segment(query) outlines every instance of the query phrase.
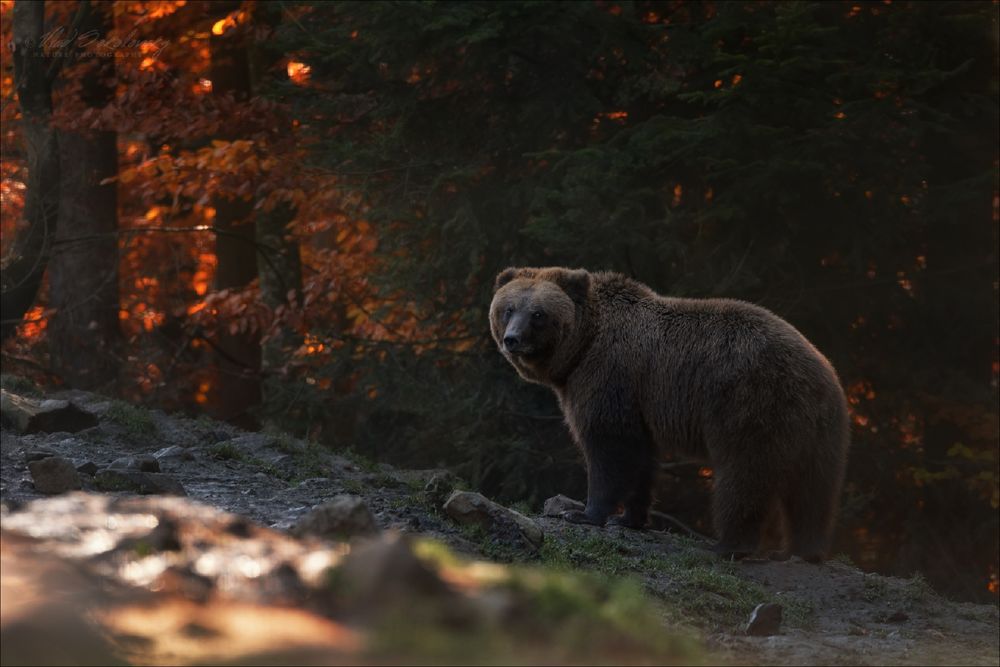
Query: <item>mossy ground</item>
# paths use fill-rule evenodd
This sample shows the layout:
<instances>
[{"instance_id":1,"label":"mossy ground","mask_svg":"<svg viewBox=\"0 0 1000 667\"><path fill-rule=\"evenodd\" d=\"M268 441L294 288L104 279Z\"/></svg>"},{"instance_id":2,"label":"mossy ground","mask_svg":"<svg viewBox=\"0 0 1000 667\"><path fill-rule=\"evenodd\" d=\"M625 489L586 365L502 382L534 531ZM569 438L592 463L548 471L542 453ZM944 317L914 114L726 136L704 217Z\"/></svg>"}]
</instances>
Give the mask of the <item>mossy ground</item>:
<instances>
[{"instance_id":1,"label":"mossy ground","mask_svg":"<svg viewBox=\"0 0 1000 667\"><path fill-rule=\"evenodd\" d=\"M683 630L665 631L659 620L663 614L661 603L648 595L637 581L603 577L593 572L571 572L562 568L522 564L504 565L465 560L438 541L423 539L415 542L415 553L463 595L465 612L457 617L454 600L447 611L430 605L418 613L408 610L405 620L389 614L378 625L370 646L371 657L390 660L398 656L444 664L703 664L704 655L695 636Z\"/></svg>"},{"instance_id":2,"label":"mossy ground","mask_svg":"<svg viewBox=\"0 0 1000 667\"><path fill-rule=\"evenodd\" d=\"M542 563L565 569L586 569L618 577L627 576L646 583L665 603L669 617L676 621L709 630L735 631L744 624L755 606L764 602L779 602L784 606L786 624L803 627L810 623L813 611L810 605L802 601L789 599L777 600L761 586L739 575L737 563L720 559L699 542L680 536L674 538L669 549L639 544L619 534L608 532L597 533L585 527L567 527L558 538L546 540L540 555Z\"/></svg>"},{"instance_id":3,"label":"mossy ground","mask_svg":"<svg viewBox=\"0 0 1000 667\"><path fill-rule=\"evenodd\" d=\"M156 435L158 431L155 421L149 411L122 401L113 401L106 411L104 417L122 427L132 435L137 436L149 436Z\"/></svg>"}]
</instances>

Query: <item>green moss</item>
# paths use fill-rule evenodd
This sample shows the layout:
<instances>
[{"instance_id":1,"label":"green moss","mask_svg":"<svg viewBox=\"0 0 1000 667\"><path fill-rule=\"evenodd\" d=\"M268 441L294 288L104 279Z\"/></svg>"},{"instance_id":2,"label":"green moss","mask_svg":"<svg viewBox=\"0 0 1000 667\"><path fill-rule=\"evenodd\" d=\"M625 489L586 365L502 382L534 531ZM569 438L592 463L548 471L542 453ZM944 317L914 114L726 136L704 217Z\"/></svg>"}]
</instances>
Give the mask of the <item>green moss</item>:
<instances>
[{"instance_id":1,"label":"green moss","mask_svg":"<svg viewBox=\"0 0 1000 667\"><path fill-rule=\"evenodd\" d=\"M449 570L460 578L473 581L474 598L435 606L432 601L416 600L406 605L405 619L395 611L383 616L369 642L371 657L389 662L398 661L444 664L694 664L704 661L697 641L690 634L664 628L662 606L647 595L637 581L606 577L593 573L570 571L561 567L491 565L485 573L433 540L421 540L414 546L416 554L436 570ZM486 611L498 608L474 600L500 600L507 612L499 614Z\"/></svg>"},{"instance_id":2,"label":"green moss","mask_svg":"<svg viewBox=\"0 0 1000 667\"><path fill-rule=\"evenodd\" d=\"M259 458L251 456L246 456L244 460L248 464L253 466L259 470L273 477L287 482L291 480L291 476L282 471L270 463Z\"/></svg>"},{"instance_id":3,"label":"green moss","mask_svg":"<svg viewBox=\"0 0 1000 667\"><path fill-rule=\"evenodd\" d=\"M229 442L221 442L209 447L208 452L211 457L217 460L234 460L239 461L244 460L245 456L235 445Z\"/></svg>"},{"instance_id":4,"label":"green moss","mask_svg":"<svg viewBox=\"0 0 1000 667\"><path fill-rule=\"evenodd\" d=\"M123 427L130 433L137 436L153 435L157 433L158 429L150 413L146 410L122 401L113 401L104 415L107 419Z\"/></svg>"},{"instance_id":5,"label":"green moss","mask_svg":"<svg viewBox=\"0 0 1000 667\"><path fill-rule=\"evenodd\" d=\"M530 554L518 535L515 542L506 540L478 525L466 525L460 527L461 534L471 542L475 544L481 554L491 560L502 563L524 561L529 558Z\"/></svg>"},{"instance_id":6,"label":"green moss","mask_svg":"<svg viewBox=\"0 0 1000 667\"><path fill-rule=\"evenodd\" d=\"M624 543L604 535L592 534L588 532L581 534L568 534L561 538L546 540L540 554L542 562L554 566L570 568L584 567L597 570L608 574L617 575L634 569L635 562L625 556L630 551Z\"/></svg>"},{"instance_id":7,"label":"green moss","mask_svg":"<svg viewBox=\"0 0 1000 667\"><path fill-rule=\"evenodd\" d=\"M841 552L835 555L830 559L844 564L850 567L856 567L856 566L851 557L846 553Z\"/></svg>"},{"instance_id":8,"label":"green moss","mask_svg":"<svg viewBox=\"0 0 1000 667\"><path fill-rule=\"evenodd\" d=\"M210 417L206 414L199 414L195 420L196 424L203 430L207 430L217 425L217 422Z\"/></svg>"},{"instance_id":9,"label":"green moss","mask_svg":"<svg viewBox=\"0 0 1000 667\"><path fill-rule=\"evenodd\" d=\"M381 472L378 463L364 456L352 449L347 449L338 452L361 470L370 473L374 473Z\"/></svg>"},{"instance_id":10,"label":"green moss","mask_svg":"<svg viewBox=\"0 0 1000 667\"><path fill-rule=\"evenodd\" d=\"M359 480L355 479L345 479L341 482L345 492L354 495L361 495L366 490L366 486Z\"/></svg>"},{"instance_id":11,"label":"green moss","mask_svg":"<svg viewBox=\"0 0 1000 667\"><path fill-rule=\"evenodd\" d=\"M906 601L911 603L926 602L934 597L935 593L922 574L916 573L912 578L907 581L903 590L903 594Z\"/></svg>"},{"instance_id":12,"label":"green moss","mask_svg":"<svg viewBox=\"0 0 1000 667\"><path fill-rule=\"evenodd\" d=\"M862 597L865 601L872 602L885 598L888 592L888 586L885 580L877 575L864 575L864 581L862 593Z\"/></svg>"},{"instance_id":13,"label":"green moss","mask_svg":"<svg viewBox=\"0 0 1000 667\"><path fill-rule=\"evenodd\" d=\"M534 511L529 503L525 501L519 501L510 506L510 508L526 516L531 516L534 512Z\"/></svg>"},{"instance_id":14,"label":"green moss","mask_svg":"<svg viewBox=\"0 0 1000 667\"><path fill-rule=\"evenodd\" d=\"M583 568L614 576L629 574L669 583L664 589L658 590L668 607L667 612L673 618L707 628L733 630L743 625L757 604L776 601L763 587L741 576L738 564L720 559L695 540L674 538L671 551L644 551L609 533L597 533L584 529L571 529L559 535L548 537L541 551L541 562L551 566L574 570ZM788 621L790 625L803 626L811 622L814 614L809 603L799 603L790 599L779 601L789 610Z\"/></svg>"},{"instance_id":15,"label":"green moss","mask_svg":"<svg viewBox=\"0 0 1000 667\"><path fill-rule=\"evenodd\" d=\"M298 441L287 433L281 432L272 432L273 439L272 444L276 450L293 456L297 456L303 454L306 448Z\"/></svg>"},{"instance_id":16,"label":"green moss","mask_svg":"<svg viewBox=\"0 0 1000 667\"><path fill-rule=\"evenodd\" d=\"M390 498L388 502L389 507L393 509L400 510L415 508L431 509L426 499L422 493L418 492L413 492L397 496Z\"/></svg>"},{"instance_id":17,"label":"green moss","mask_svg":"<svg viewBox=\"0 0 1000 667\"><path fill-rule=\"evenodd\" d=\"M329 465L322 458L323 450L322 446L313 442L307 442L304 447L300 447L292 451L285 452L291 455L298 469L295 479L300 481L308 478L330 477Z\"/></svg>"},{"instance_id":18,"label":"green moss","mask_svg":"<svg viewBox=\"0 0 1000 667\"><path fill-rule=\"evenodd\" d=\"M780 599L776 598L775 601L780 603L784 609L783 619L785 624L789 626L804 629L810 629L815 627L817 619L815 606L811 601L792 597L781 597Z\"/></svg>"}]
</instances>

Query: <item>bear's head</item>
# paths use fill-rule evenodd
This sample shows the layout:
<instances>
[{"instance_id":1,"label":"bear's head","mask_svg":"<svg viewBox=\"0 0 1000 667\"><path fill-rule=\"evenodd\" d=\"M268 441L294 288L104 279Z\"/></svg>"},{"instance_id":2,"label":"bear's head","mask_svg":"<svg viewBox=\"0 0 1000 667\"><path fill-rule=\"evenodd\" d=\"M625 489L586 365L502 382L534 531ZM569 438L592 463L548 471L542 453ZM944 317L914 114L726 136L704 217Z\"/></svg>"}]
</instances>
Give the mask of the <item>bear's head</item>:
<instances>
[{"instance_id":1,"label":"bear's head","mask_svg":"<svg viewBox=\"0 0 1000 667\"><path fill-rule=\"evenodd\" d=\"M534 382L549 383L558 381L558 377L568 371L566 364L576 357L575 351L581 343L581 326L590 288L590 274L585 270L574 270L557 267L545 268L507 268L497 276L494 287L495 292L490 311L491 333L501 352L525 379Z\"/></svg>"}]
</instances>

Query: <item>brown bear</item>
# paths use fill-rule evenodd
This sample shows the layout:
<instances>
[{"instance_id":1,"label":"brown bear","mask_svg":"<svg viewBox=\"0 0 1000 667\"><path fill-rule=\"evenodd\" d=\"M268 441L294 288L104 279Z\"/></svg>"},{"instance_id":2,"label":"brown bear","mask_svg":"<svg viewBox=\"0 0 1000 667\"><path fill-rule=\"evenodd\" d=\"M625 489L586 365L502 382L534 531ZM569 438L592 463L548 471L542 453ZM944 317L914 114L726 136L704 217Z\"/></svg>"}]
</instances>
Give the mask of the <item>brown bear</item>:
<instances>
[{"instance_id":1,"label":"brown bear","mask_svg":"<svg viewBox=\"0 0 1000 667\"><path fill-rule=\"evenodd\" d=\"M524 379L551 387L556 394L573 437L585 455L588 475L588 496L585 510L564 513L565 520L604 526L610 515L615 524L641 528L647 521L659 450L706 459L714 468L713 511L719 553L739 557L758 552L761 529L773 512L782 512L789 552L809 560L822 560L829 545L848 454L849 424L846 400L834 368L796 328L764 308L738 300L670 298L659 295L646 286L618 273L552 268L509 268L497 275L490 313L491 332L500 350Z\"/></svg>"}]
</instances>

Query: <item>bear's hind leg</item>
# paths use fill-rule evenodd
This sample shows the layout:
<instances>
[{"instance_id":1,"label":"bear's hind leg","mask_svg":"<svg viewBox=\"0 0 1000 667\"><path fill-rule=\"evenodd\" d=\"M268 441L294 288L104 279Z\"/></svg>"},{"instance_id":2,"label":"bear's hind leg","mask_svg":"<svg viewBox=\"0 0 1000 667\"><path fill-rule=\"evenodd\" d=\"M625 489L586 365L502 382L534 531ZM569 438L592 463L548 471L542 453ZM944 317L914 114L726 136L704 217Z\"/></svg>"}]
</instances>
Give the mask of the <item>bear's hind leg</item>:
<instances>
[{"instance_id":1,"label":"bear's hind leg","mask_svg":"<svg viewBox=\"0 0 1000 667\"><path fill-rule=\"evenodd\" d=\"M790 553L810 562L821 562L826 556L829 545L840 486L837 479L826 479L821 476L811 476L797 481L789 490L784 499L785 512L788 518Z\"/></svg>"},{"instance_id":2,"label":"bear's hind leg","mask_svg":"<svg viewBox=\"0 0 1000 667\"><path fill-rule=\"evenodd\" d=\"M713 495L714 522L719 542L712 548L715 552L726 557L743 558L758 551L762 526L773 508L774 494L771 486L763 483L769 478L766 471L758 472L747 468L747 461L742 461L737 465L731 465L723 468L717 467L715 471L715 484Z\"/></svg>"}]
</instances>

